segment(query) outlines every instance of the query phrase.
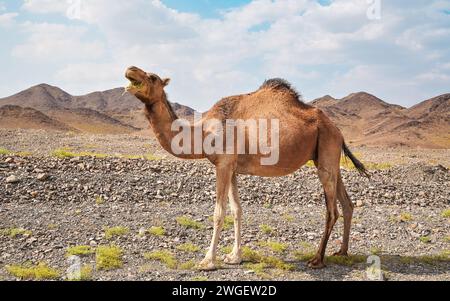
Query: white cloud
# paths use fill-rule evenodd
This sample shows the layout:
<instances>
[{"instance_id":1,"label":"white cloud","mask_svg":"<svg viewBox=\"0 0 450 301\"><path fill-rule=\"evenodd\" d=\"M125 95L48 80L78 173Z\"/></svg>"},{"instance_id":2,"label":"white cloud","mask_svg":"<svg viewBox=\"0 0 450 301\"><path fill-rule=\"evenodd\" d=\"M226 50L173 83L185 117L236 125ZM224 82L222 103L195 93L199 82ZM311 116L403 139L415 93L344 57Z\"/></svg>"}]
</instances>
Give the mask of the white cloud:
<instances>
[{"instance_id":1,"label":"white cloud","mask_svg":"<svg viewBox=\"0 0 450 301\"><path fill-rule=\"evenodd\" d=\"M185 103L204 111L221 97L253 90L267 77L285 77L306 93L305 97L309 99L332 93L342 96L363 89L406 105L419 101L418 97L432 96L448 87L448 68L436 69L450 61L448 46L450 20L441 12L449 7L448 1L410 0L407 6L391 1L382 1L382 20L369 21L366 14L368 5L366 0L336 0L326 7L312 0L255 0L245 6L225 11L220 19L206 19L194 14L181 13L167 7L160 0L90 0L81 2L81 25L25 23L20 28L27 37L24 43L15 46L13 54L20 58L31 58L37 61L59 61L55 70L55 81L79 93L110 88L123 82L123 71L129 65L135 65L174 79L169 90L173 100ZM67 14L68 3L60 0L26 0L22 7L25 12ZM439 80L438 84L429 85L430 75Z\"/></svg>"},{"instance_id":2,"label":"white cloud","mask_svg":"<svg viewBox=\"0 0 450 301\"><path fill-rule=\"evenodd\" d=\"M19 15L16 13L3 13L5 14L0 14L0 29L1 27L5 28L9 28L15 25L15 18Z\"/></svg>"},{"instance_id":3,"label":"white cloud","mask_svg":"<svg viewBox=\"0 0 450 301\"><path fill-rule=\"evenodd\" d=\"M62 0L57 1L53 0L24 0L24 2L21 9L34 13L44 14L49 13L65 13L69 7L70 5L69 1L65 0L60 1Z\"/></svg>"},{"instance_id":4,"label":"white cloud","mask_svg":"<svg viewBox=\"0 0 450 301\"><path fill-rule=\"evenodd\" d=\"M98 59L104 52L104 48L103 44L97 41L82 41L87 31L86 27L76 26L69 26L61 24L37 23L28 22L21 25L21 30L28 35L28 39L23 43L16 45L13 49L12 55L15 57L28 60L40 60L41 62L70 61L85 59Z\"/></svg>"}]
</instances>

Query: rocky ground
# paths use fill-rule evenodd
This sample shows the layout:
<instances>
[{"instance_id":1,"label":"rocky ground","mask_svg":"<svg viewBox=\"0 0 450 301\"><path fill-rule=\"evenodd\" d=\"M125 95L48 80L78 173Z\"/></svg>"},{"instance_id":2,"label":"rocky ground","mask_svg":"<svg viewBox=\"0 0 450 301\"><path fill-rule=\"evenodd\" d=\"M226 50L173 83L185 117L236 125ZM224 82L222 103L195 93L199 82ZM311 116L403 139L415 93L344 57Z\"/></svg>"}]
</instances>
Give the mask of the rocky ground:
<instances>
[{"instance_id":1,"label":"rocky ground","mask_svg":"<svg viewBox=\"0 0 450 301\"><path fill-rule=\"evenodd\" d=\"M269 179L241 176L239 183L244 212L243 236L245 245L265 256L277 257L279 265L244 265L236 267L224 265L215 272L201 272L192 267L191 260L200 261L212 235L212 216L215 196L214 170L208 162L106 158L56 158L49 155L55 148L79 145L78 152L90 142L97 153L120 144L118 153L158 153L155 143L141 137L113 138L112 142L98 138L86 143L86 138L57 139L53 136L1 131L0 147L16 152L25 151L33 153L19 156L11 154L0 155L0 268L0 279L15 280L5 267L17 264L37 264L43 261L60 272L59 279L63 279L69 265L66 254L69 246L88 245L95 251L99 246L115 245L123 249L123 266L109 271L97 269L95 253L81 257L82 262L94 268L89 278L96 280L257 280L265 279L284 280L367 280L365 258L372 253L379 255L385 280L450 280L450 264L448 260L450 245L450 221L445 212L450 206L449 151L408 151L396 154L394 150L387 150L384 158L405 158L403 164L380 170L372 170L372 180L362 178L354 171L343 171L344 180L352 199L357 206L352 233L351 254L360 255L356 261L344 264L330 258L328 268L321 270L309 270L299 253L306 254L318 245L324 226L324 210L322 191L314 169L306 167L288 177ZM144 253L154 251L170 251L178 264L166 264L145 258ZM338 221L327 252L332 253L338 249L342 232L342 220ZM176 218L186 216L200 224L199 229L183 227ZM104 229L121 226L125 233L108 239ZM233 229L224 230L221 248L232 244ZM373 160L384 157L379 150L362 153ZM165 235L154 235L145 230L152 227L163 227ZM182 252L178 247L187 243L200 249ZM267 246L267 241L278 243ZM12 229L21 230L12 235Z\"/></svg>"}]
</instances>

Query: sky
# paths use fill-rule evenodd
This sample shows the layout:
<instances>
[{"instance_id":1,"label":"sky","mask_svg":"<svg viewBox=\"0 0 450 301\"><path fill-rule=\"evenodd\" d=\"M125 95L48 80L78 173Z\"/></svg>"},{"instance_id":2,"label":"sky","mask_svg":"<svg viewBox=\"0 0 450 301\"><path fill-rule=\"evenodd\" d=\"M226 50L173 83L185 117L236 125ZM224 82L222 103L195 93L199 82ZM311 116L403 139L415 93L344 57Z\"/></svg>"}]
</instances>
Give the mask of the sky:
<instances>
[{"instance_id":1,"label":"sky","mask_svg":"<svg viewBox=\"0 0 450 301\"><path fill-rule=\"evenodd\" d=\"M362 91L371 93L386 101L408 107L431 97L450 92L450 0L171 0L35 0L13 1L0 0L0 97L5 97L37 84L46 83L57 86L74 95L78 95L127 85L124 75L126 67L133 65L173 80L167 89L171 101L183 103L203 112L223 97L255 91L267 78L279 77L287 79L299 90L307 101L326 95L341 98L351 93Z\"/></svg>"}]
</instances>

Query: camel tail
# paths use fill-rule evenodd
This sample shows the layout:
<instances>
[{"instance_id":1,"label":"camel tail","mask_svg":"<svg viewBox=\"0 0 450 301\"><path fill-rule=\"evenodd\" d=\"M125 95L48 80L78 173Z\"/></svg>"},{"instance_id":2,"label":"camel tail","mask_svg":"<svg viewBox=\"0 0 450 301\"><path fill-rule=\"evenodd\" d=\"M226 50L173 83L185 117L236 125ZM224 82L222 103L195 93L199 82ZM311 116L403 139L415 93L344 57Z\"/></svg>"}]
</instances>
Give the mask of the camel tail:
<instances>
[{"instance_id":1,"label":"camel tail","mask_svg":"<svg viewBox=\"0 0 450 301\"><path fill-rule=\"evenodd\" d=\"M355 167L361 175L366 177L370 179L370 175L367 170L363 163L356 158L345 143L343 143L343 151L345 156L351 160Z\"/></svg>"}]
</instances>

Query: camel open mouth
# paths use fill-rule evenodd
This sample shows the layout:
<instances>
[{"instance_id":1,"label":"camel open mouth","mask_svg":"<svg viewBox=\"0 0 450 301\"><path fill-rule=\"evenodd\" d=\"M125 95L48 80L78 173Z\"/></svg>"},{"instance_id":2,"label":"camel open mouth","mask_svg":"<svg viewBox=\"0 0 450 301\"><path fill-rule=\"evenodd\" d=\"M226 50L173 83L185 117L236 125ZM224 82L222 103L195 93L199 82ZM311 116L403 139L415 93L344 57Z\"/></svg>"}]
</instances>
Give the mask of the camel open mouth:
<instances>
[{"instance_id":1,"label":"camel open mouth","mask_svg":"<svg viewBox=\"0 0 450 301\"><path fill-rule=\"evenodd\" d=\"M126 78L130 81L129 85L125 87L126 91L128 91L132 89L139 89L143 88L144 85L142 81L136 79L129 75L126 75Z\"/></svg>"}]
</instances>

